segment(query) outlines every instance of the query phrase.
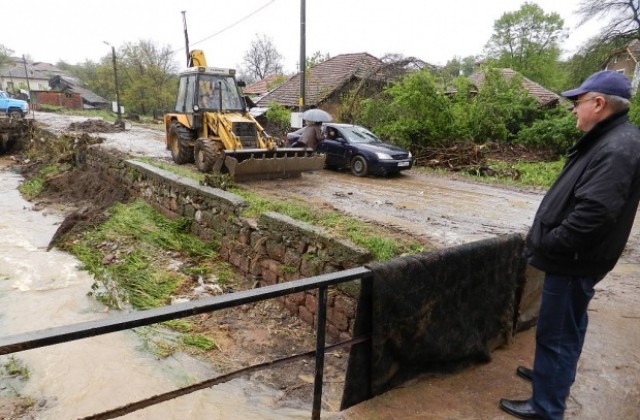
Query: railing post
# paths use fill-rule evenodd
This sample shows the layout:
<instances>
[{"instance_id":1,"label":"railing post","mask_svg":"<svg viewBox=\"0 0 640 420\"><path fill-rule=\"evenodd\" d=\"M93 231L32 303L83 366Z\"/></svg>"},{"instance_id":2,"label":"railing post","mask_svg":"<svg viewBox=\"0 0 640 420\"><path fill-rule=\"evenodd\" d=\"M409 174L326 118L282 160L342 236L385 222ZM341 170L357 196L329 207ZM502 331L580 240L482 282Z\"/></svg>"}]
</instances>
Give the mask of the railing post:
<instances>
[{"instance_id":1,"label":"railing post","mask_svg":"<svg viewBox=\"0 0 640 420\"><path fill-rule=\"evenodd\" d=\"M313 401L312 420L320 420L323 383L324 358L326 322L327 300L327 286L321 286L318 290L317 302L316 339L315 368L314 391Z\"/></svg>"}]
</instances>

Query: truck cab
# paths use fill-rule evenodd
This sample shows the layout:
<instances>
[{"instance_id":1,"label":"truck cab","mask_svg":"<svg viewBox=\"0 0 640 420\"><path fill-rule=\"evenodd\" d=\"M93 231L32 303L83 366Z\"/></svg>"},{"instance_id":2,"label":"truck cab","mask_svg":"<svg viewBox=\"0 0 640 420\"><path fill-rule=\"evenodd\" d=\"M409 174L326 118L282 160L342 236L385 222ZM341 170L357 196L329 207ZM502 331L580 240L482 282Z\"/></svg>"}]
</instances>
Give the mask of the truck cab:
<instances>
[{"instance_id":1,"label":"truck cab","mask_svg":"<svg viewBox=\"0 0 640 420\"><path fill-rule=\"evenodd\" d=\"M11 98L8 93L4 91L0 91L0 111L8 116L13 119L20 119L24 117L29 111L29 106L27 102L22 100L16 99Z\"/></svg>"}]
</instances>

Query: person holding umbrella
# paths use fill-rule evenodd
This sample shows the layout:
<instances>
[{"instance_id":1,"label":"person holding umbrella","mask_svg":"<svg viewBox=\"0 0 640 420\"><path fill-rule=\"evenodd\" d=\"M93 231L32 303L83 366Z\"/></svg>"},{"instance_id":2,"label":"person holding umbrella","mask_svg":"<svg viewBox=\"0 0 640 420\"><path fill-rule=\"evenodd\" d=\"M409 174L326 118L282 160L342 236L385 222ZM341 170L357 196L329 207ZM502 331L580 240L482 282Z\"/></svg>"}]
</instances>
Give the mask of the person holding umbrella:
<instances>
[{"instance_id":1,"label":"person holding umbrella","mask_svg":"<svg viewBox=\"0 0 640 420\"><path fill-rule=\"evenodd\" d=\"M309 148L315 150L318 143L325 139L321 131L321 127L322 123L318 122L307 121L307 125L299 139L293 144L293 147L300 147Z\"/></svg>"},{"instance_id":2,"label":"person holding umbrella","mask_svg":"<svg viewBox=\"0 0 640 420\"><path fill-rule=\"evenodd\" d=\"M332 120L331 115L324 111L316 108L308 110L303 113L302 118L306 121L307 125L301 136L293 145L293 147L303 147L315 150L318 143L325 139L321 130L322 122L327 122Z\"/></svg>"}]
</instances>

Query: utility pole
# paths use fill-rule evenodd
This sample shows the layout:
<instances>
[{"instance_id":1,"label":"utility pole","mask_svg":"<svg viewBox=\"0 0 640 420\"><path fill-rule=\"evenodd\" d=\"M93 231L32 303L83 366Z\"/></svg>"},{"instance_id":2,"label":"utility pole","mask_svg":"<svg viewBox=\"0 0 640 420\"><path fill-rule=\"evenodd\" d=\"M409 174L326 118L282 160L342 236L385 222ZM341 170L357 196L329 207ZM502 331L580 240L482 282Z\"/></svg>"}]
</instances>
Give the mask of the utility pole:
<instances>
[{"instance_id":1,"label":"utility pole","mask_svg":"<svg viewBox=\"0 0 640 420\"><path fill-rule=\"evenodd\" d=\"M299 66L300 74L300 96L298 102L300 112L304 112L305 108L305 88L306 80L305 82L306 62L306 0L301 0L301 13L300 36L300 62Z\"/></svg>"},{"instance_id":2,"label":"utility pole","mask_svg":"<svg viewBox=\"0 0 640 420\"><path fill-rule=\"evenodd\" d=\"M117 126L124 128L124 122L122 121L120 101L119 91L119 87L117 71L117 67L115 47L109 43L105 41L103 41L106 45L111 46L112 52L112 58L114 74L114 77L116 96L117 118L115 124Z\"/></svg>"},{"instance_id":3,"label":"utility pole","mask_svg":"<svg viewBox=\"0 0 640 420\"><path fill-rule=\"evenodd\" d=\"M23 62L25 74L27 85L28 95L28 99L29 107L33 113L34 114L35 113L31 107L31 96L30 87L29 74L28 72L26 60L24 54L23 55Z\"/></svg>"},{"instance_id":4,"label":"utility pole","mask_svg":"<svg viewBox=\"0 0 640 420\"><path fill-rule=\"evenodd\" d=\"M187 29L186 12L187 11L182 11L183 22L183 26L185 39L185 46L187 62L187 67L191 67L192 65L191 60L191 56L189 48L189 42Z\"/></svg>"}]
</instances>

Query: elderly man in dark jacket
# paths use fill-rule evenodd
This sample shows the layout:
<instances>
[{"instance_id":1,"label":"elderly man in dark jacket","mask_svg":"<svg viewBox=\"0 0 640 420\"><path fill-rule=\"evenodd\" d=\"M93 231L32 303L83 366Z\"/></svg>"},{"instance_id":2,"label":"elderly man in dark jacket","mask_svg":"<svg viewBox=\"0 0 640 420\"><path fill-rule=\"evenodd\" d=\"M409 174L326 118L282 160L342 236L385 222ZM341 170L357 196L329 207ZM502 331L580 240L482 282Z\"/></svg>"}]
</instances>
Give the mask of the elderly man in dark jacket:
<instances>
[{"instance_id":1,"label":"elderly man in dark jacket","mask_svg":"<svg viewBox=\"0 0 640 420\"><path fill-rule=\"evenodd\" d=\"M533 370L519 366L516 373L534 383L532 397L527 400L500 400L500 408L519 418L563 419L565 402L573 383L588 324L587 307L594 294L594 287L617 263L631 231L640 198L640 131L627 120L632 86L623 74L610 71L601 71L592 75L578 88L561 94L574 102L573 114L577 117L577 128L585 133L570 150L564 168L541 202L526 240L526 254L529 264L545 272L542 299L536 333L536 346Z\"/></svg>"}]
</instances>

